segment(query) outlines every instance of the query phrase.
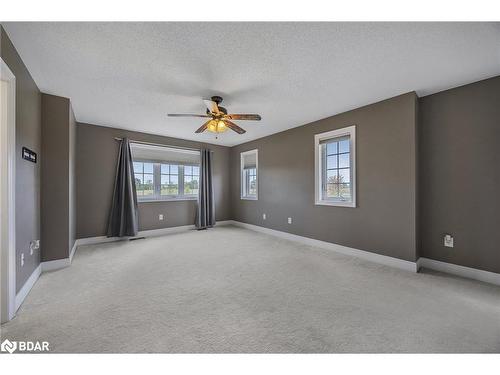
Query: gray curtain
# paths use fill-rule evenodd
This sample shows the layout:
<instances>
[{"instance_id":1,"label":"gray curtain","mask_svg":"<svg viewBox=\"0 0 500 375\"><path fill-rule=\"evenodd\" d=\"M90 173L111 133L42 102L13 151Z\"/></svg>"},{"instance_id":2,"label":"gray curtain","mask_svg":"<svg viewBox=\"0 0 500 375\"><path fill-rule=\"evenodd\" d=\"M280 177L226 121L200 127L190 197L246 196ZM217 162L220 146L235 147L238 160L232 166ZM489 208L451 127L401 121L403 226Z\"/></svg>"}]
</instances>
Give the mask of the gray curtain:
<instances>
[{"instance_id":1,"label":"gray curtain","mask_svg":"<svg viewBox=\"0 0 500 375\"><path fill-rule=\"evenodd\" d=\"M109 237L114 237L135 236L138 232L138 211L136 189L134 175L133 163L129 140L125 137L121 142L118 158L113 196L110 214L109 217L107 235Z\"/></svg>"},{"instance_id":2,"label":"gray curtain","mask_svg":"<svg viewBox=\"0 0 500 375\"><path fill-rule=\"evenodd\" d=\"M215 226L215 207L213 186L212 177L212 152L207 149L202 149L200 156L201 160L198 205L196 219L196 228L200 230Z\"/></svg>"}]
</instances>

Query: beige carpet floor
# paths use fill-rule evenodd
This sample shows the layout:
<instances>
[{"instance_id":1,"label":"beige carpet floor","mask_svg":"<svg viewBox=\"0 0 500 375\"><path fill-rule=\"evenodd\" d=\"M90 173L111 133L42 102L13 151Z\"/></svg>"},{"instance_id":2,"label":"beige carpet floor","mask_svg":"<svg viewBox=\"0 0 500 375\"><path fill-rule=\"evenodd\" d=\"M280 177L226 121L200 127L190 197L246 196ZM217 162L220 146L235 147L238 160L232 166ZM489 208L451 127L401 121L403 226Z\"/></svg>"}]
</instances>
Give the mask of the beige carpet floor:
<instances>
[{"instance_id":1,"label":"beige carpet floor","mask_svg":"<svg viewBox=\"0 0 500 375\"><path fill-rule=\"evenodd\" d=\"M30 293L15 319L1 327L2 338L49 341L53 352L180 352L237 353L370 352L500 352L500 287L428 271L417 274L380 265L239 228L228 226L200 232L192 231L128 242L119 242L79 247L71 267L42 275Z\"/></svg>"}]
</instances>

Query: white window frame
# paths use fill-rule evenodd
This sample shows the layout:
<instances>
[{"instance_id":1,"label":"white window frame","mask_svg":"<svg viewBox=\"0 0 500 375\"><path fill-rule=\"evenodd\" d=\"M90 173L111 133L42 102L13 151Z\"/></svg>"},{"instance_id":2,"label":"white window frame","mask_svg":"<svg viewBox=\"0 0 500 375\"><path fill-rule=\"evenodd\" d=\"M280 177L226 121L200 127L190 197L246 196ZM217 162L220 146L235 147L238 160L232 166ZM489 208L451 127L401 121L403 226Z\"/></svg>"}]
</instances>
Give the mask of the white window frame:
<instances>
[{"instance_id":1,"label":"white window frame","mask_svg":"<svg viewBox=\"0 0 500 375\"><path fill-rule=\"evenodd\" d=\"M243 152L240 155L240 199L243 200L258 200L259 182L259 178L258 155L258 149L255 149ZM254 154L255 154L256 160L256 167L255 165L256 172L256 192L255 196L247 194L246 189L246 184L245 180L246 180L244 172L244 156Z\"/></svg>"},{"instance_id":2,"label":"white window frame","mask_svg":"<svg viewBox=\"0 0 500 375\"><path fill-rule=\"evenodd\" d=\"M322 205L356 208L356 192L357 188L356 181L356 151L355 147L356 143L355 125L326 132L314 135L315 149L315 205ZM350 156L350 168L351 200L347 201L328 199L323 199L323 180L324 176L323 169L323 160L321 152L321 142L330 139L339 138L345 136L349 136Z\"/></svg>"},{"instance_id":3,"label":"white window frame","mask_svg":"<svg viewBox=\"0 0 500 375\"><path fill-rule=\"evenodd\" d=\"M189 166L193 166L200 167L200 164L192 163L185 163L151 160L139 158L133 160L133 162L145 163L149 163L153 164L153 186L154 194L149 196L137 195L137 201L140 203L148 202L169 201L197 200L199 194L184 194L184 167ZM179 195L161 195L161 164L178 165L178 183ZM135 176L134 181L135 183Z\"/></svg>"}]
</instances>

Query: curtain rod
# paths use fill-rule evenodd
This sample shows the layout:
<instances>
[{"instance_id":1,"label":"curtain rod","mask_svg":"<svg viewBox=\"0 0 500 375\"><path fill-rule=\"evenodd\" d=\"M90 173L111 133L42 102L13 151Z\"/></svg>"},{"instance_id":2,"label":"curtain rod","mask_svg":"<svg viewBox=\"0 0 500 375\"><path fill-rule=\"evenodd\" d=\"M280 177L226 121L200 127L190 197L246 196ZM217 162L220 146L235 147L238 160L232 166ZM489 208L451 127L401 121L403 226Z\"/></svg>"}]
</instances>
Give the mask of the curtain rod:
<instances>
[{"instance_id":1,"label":"curtain rod","mask_svg":"<svg viewBox=\"0 0 500 375\"><path fill-rule=\"evenodd\" d=\"M147 142L142 141L130 140L131 143L135 143L148 145L155 146L171 148L181 149L183 150L200 151L200 149L187 147L175 146L162 144ZM117 141L122 141L123 139L124 138L115 137L113 138Z\"/></svg>"}]
</instances>

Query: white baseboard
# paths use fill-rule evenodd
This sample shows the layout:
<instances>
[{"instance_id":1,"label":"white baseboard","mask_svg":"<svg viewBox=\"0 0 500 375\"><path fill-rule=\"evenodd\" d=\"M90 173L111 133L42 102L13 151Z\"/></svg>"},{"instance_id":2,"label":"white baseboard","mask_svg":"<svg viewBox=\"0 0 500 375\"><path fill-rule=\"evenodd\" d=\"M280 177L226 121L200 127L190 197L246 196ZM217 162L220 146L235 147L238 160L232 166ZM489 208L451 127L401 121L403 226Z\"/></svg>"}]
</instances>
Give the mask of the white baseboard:
<instances>
[{"instance_id":1,"label":"white baseboard","mask_svg":"<svg viewBox=\"0 0 500 375\"><path fill-rule=\"evenodd\" d=\"M70 252L69 260L70 262L71 263L77 247L78 246L77 241L76 239L74 243L74 244Z\"/></svg>"},{"instance_id":2,"label":"white baseboard","mask_svg":"<svg viewBox=\"0 0 500 375\"><path fill-rule=\"evenodd\" d=\"M41 262L42 272L47 272L54 271L60 269L65 268L71 265L72 260L78 246L78 240L75 240L75 242L71 250L68 258L65 258L48 261Z\"/></svg>"},{"instance_id":3,"label":"white baseboard","mask_svg":"<svg viewBox=\"0 0 500 375\"><path fill-rule=\"evenodd\" d=\"M41 263L42 268L42 272L48 272L57 270L63 268L65 268L71 265L71 261L69 257L67 258L60 259L49 261L45 261Z\"/></svg>"},{"instance_id":4,"label":"white baseboard","mask_svg":"<svg viewBox=\"0 0 500 375\"><path fill-rule=\"evenodd\" d=\"M173 227L139 231L136 237L154 237L161 236L184 231L192 230L196 229L194 225L185 225L183 226L177 226ZM105 243L118 241L127 240L135 237L115 237L98 236L94 237L81 238L76 240L76 246L84 245ZM215 226L221 226L234 224L232 220L226 220L224 221L217 221Z\"/></svg>"},{"instance_id":5,"label":"white baseboard","mask_svg":"<svg viewBox=\"0 0 500 375\"><path fill-rule=\"evenodd\" d=\"M16 295L15 300L15 310L17 311L40 276L42 272L42 267L40 263L38 266L33 272L27 280L21 289Z\"/></svg>"},{"instance_id":6,"label":"white baseboard","mask_svg":"<svg viewBox=\"0 0 500 375\"><path fill-rule=\"evenodd\" d=\"M468 267L458 265L450 263L439 261L432 259L421 257L417 263L419 268L427 268L433 270L451 274L462 277L476 280L497 285L500 285L500 274L491 272Z\"/></svg>"},{"instance_id":7,"label":"white baseboard","mask_svg":"<svg viewBox=\"0 0 500 375\"><path fill-rule=\"evenodd\" d=\"M340 245L324 241L314 239L293 234L237 221L233 221L232 223L237 226L272 235L278 237L298 242L309 246L313 246L360 258L368 261L385 265L413 272L417 272L418 270L417 263L379 254Z\"/></svg>"}]
</instances>

